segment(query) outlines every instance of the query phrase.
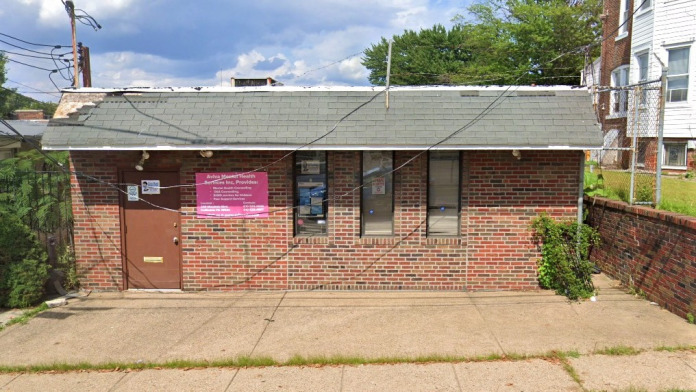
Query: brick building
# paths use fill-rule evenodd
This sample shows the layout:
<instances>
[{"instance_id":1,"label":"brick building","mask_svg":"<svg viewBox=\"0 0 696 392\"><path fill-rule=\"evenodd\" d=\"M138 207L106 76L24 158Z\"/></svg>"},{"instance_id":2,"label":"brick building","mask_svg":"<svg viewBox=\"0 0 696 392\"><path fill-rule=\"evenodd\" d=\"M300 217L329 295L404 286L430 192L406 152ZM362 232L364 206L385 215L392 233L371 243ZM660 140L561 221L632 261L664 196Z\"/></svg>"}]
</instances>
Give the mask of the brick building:
<instances>
[{"instance_id":1,"label":"brick building","mask_svg":"<svg viewBox=\"0 0 696 392\"><path fill-rule=\"evenodd\" d=\"M162 91L96 90L66 92L62 101L77 109L81 93L90 103L65 119L54 119L43 139L46 150L71 150L76 253L84 286L91 289L167 288L189 290L284 289L364 289L511 290L536 288L537 247L531 242L530 220L544 211L558 218L576 219L582 186L583 150L601 148L602 138L588 92L564 87L527 87L391 88L388 109L382 88L299 88L275 87Z\"/></svg>"},{"instance_id":2,"label":"brick building","mask_svg":"<svg viewBox=\"0 0 696 392\"><path fill-rule=\"evenodd\" d=\"M605 0L602 18L603 26L603 31L601 53L601 64L599 82L601 86L619 87L628 85L631 55L632 13L632 6L633 0ZM600 93L598 111L605 139L605 147L630 147L630 139L626 137L627 132L628 94L624 91L612 91L608 93ZM628 154L621 154L614 151L604 154L603 165L628 168Z\"/></svg>"}]
</instances>

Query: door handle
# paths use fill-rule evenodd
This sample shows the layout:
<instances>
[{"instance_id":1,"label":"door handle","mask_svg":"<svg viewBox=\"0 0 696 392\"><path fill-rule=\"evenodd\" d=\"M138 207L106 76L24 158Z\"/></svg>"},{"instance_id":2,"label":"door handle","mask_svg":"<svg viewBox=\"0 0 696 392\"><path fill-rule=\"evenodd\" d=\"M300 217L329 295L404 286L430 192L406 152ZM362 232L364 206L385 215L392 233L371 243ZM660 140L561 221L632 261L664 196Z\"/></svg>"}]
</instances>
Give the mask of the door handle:
<instances>
[{"instance_id":1,"label":"door handle","mask_svg":"<svg viewBox=\"0 0 696 392\"><path fill-rule=\"evenodd\" d=\"M179 240L178 237L174 236L176 237L173 237L173 242L176 246L177 245L179 244Z\"/></svg>"}]
</instances>

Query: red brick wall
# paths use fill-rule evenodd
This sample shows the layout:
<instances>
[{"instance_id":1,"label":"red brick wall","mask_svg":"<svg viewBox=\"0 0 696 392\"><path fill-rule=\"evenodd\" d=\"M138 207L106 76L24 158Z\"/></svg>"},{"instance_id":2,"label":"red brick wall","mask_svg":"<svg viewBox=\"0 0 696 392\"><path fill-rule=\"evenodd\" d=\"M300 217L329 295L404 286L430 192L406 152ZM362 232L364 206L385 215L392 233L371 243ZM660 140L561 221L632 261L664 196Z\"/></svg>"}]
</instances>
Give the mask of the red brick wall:
<instances>
[{"instance_id":1,"label":"red brick wall","mask_svg":"<svg viewBox=\"0 0 696 392\"><path fill-rule=\"evenodd\" d=\"M18 110L13 113L16 120L42 120L45 118L43 110Z\"/></svg>"},{"instance_id":2,"label":"red brick wall","mask_svg":"<svg viewBox=\"0 0 696 392\"><path fill-rule=\"evenodd\" d=\"M627 23L628 35L621 39L617 40L620 14L620 0L604 0L603 37L601 55L600 86L611 86L611 74L617 67L630 64L631 49L632 17ZM626 117L617 117L607 118L611 112L611 92L605 91L599 93L598 115L602 124L602 129L605 134L614 128L620 131L619 147L630 147L630 140L625 137L627 124ZM628 167L630 154L623 152L619 152L620 157L617 164L624 168Z\"/></svg>"},{"instance_id":3,"label":"red brick wall","mask_svg":"<svg viewBox=\"0 0 696 392\"><path fill-rule=\"evenodd\" d=\"M632 285L644 291L650 300L656 302L670 311L683 317L688 313L696 314L696 218L660 211L645 207L628 205L622 202L599 198L586 198L586 205L589 211L589 223L600 231L603 241L600 247L593 249L591 257L607 274L622 281L625 285Z\"/></svg>"},{"instance_id":4,"label":"red brick wall","mask_svg":"<svg viewBox=\"0 0 696 392\"><path fill-rule=\"evenodd\" d=\"M387 238L360 238L360 192L355 190L360 184L360 151L328 153L329 181L328 237L293 237L292 206L292 158L288 157L266 169L269 180L269 217L262 219L200 219L195 216L196 204L195 186L181 189L181 237L184 290L288 289L392 289L490 290L533 289L538 287L535 263L539 256L529 233L530 220L544 210L555 216L574 219L576 212L580 152L522 152L522 160L515 159L509 151L462 152L462 201L461 238L426 238L427 178L427 154L396 151L395 168L415 158L396 173L394 179L394 236ZM85 287L101 290L123 289L120 245L118 196L115 189L75 177L74 197L76 250ZM180 169L182 184L194 184L196 172L223 172L252 170L280 159L286 152L216 152L212 159L200 158L196 152L155 152L147 162L146 169ZM130 170L139 157L139 151L115 153L72 152L73 169L116 184L119 168Z\"/></svg>"}]
</instances>

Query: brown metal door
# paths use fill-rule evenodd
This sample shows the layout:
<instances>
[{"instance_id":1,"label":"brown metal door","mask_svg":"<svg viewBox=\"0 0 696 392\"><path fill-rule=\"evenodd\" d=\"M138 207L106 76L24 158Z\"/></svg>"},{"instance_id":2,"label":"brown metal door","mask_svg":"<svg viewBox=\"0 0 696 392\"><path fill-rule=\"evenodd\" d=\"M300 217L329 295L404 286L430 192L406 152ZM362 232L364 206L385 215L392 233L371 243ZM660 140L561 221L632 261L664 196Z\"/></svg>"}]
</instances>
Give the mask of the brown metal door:
<instances>
[{"instance_id":1,"label":"brown metal door","mask_svg":"<svg viewBox=\"0 0 696 392\"><path fill-rule=\"evenodd\" d=\"M137 195L141 200L133 201L134 197L122 196L124 235L126 289L181 289L181 267L179 243L180 231L179 211L180 207L179 187L159 189L159 195L154 187L143 192L142 181L159 181L160 188L179 184L179 172L122 172L122 182L128 184L137 185Z\"/></svg>"}]
</instances>

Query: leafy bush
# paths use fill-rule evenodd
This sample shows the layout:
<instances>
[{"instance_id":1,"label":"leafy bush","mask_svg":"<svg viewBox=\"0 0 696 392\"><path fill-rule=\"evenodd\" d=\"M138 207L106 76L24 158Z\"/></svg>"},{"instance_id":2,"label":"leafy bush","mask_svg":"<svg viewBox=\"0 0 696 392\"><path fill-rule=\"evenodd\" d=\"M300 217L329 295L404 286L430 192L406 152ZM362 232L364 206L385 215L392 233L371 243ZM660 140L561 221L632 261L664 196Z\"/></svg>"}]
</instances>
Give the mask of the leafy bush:
<instances>
[{"instance_id":1,"label":"leafy bush","mask_svg":"<svg viewBox=\"0 0 696 392\"><path fill-rule=\"evenodd\" d=\"M25 258L19 262L10 264L0 285L0 291L7 290L7 297L3 300L6 307L18 307L23 308L32 306L42 299L44 292L44 285L49 275L49 267L47 263L39 260L29 258Z\"/></svg>"},{"instance_id":2,"label":"leafy bush","mask_svg":"<svg viewBox=\"0 0 696 392\"><path fill-rule=\"evenodd\" d=\"M44 293L44 285L49 275L45 252L30 229L24 224L17 217L5 210L0 210L0 305L11 307L28 307L39 301Z\"/></svg>"},{"instance_id":3,"label":"leafy bush","mask_svg":"<svg viewBox=\"0 0 696 392\"><path fill-rule=\"evenodd\" d=\"M64 288L69 291L79 289L80 285L79 281L80 277L77 271L75 254L69 246L64 246L59 253L56 269L60 271L62 275L62 283Z\"/></svg>"},{"instance_id":4,"label":"leafy bush","mask_svg":"<svg viewBox=\"0 0 696 392\"><path fill-rule=\"evenodd\" d=\"M535 233L534 238L536 243L540 245L542 257L538 264L539 284L544 288L555 290L557 294L565 296L572 300L589 297L594 294L594 288L591 278L593 265L589 260L589 253L592 246L599 244L600 238L598 232L588 225L582 224L579 228L577 222L558 222L544 213L543 213L532 221L531 226Z\"/></svg>"}]
</instances>

